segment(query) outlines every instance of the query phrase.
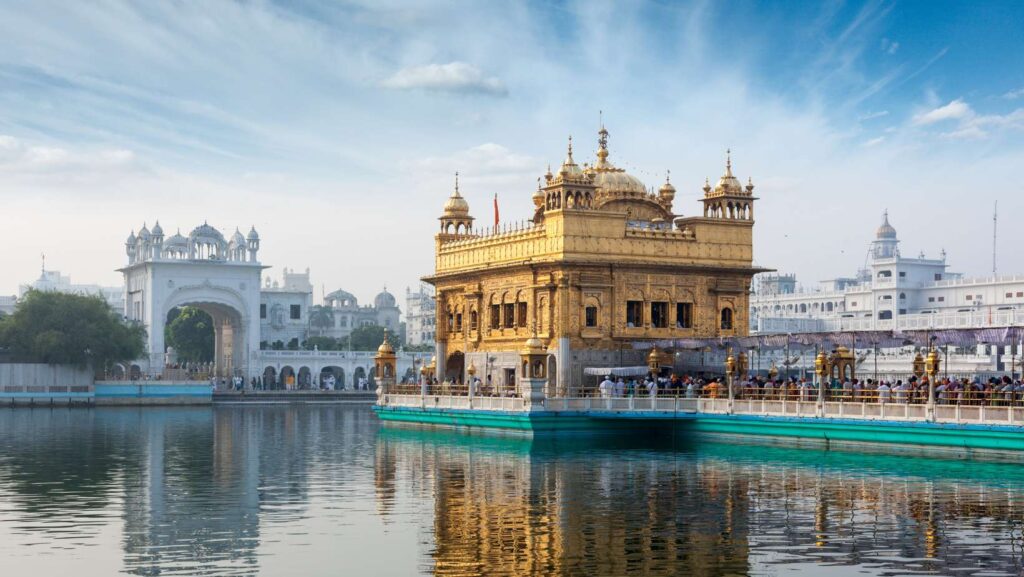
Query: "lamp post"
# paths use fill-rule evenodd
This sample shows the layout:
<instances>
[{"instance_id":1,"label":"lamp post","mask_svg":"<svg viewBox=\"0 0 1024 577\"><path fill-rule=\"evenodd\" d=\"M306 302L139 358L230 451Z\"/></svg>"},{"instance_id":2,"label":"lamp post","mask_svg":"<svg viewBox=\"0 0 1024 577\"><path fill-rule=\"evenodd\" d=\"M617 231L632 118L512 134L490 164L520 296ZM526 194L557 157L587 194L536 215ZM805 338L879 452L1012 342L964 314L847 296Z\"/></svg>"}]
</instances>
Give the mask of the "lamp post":
<instances>
[{"instance_id":1,"label":"lamp post","mask_svg":"<svg viewBox=\"0 0 1024 577\"><path fill-rule=\"evenodd\" d=\"M925 370L929 378L928 403L928 420L934 421L935 399L935 381L940 371L941 360L937 351L929 344L929 352L925 361Z\"/></svg>"},{"instance_id":2,"label":"lamp post","mask_svg":"<svg viewBox=\"0 0 1024 577\"><path fill-rule=\"evenodd\" d=\"M733 410L734 394L733 385L738 367L737 362L732 353L732 349L730 346L727 350L727 356L725 362L725 368L728 397L728 413L732 414Z\"/></svg>"},{"instance_id":3,"label":"lamp post","mask_svg":"<svg viewBox=\"0 0 1024 577\"><path fill-rule=\"evenodd\" d=\"M816 354L815 365L815 373L817 377L818 385L817 411L819 417L824 415L825 384L825 379L829 371L828 360L823 349Z\"/></svg>"}]
</instances>

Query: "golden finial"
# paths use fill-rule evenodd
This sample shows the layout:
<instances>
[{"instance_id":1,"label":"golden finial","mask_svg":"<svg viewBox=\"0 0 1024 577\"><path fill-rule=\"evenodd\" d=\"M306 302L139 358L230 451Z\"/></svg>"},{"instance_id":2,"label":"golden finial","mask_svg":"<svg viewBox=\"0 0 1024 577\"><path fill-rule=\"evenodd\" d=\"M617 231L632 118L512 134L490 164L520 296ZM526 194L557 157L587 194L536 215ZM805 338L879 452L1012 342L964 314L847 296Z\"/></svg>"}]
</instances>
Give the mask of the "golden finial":
<instances>
[{"instance_id":1,"label":"golden finial","mask_svg":"<svg viewBox=\"0 0 1024 577\"><path fill-rule=\"evenodd\" d=\"M458 195L459 193L459 173L457 170L455 173L455 194Z\"/></svg>"},{"instance_id":2,"label":"golden finial","mask_svg":"<svg viewBox=\"0 0 1024 577\"><path fill-rule=\"evenodd\" d=\"M728 176L732 176L731 169L731 149L727 149L727 158L726 169L727 169L726 173Z\"/></svg>"},{"instance_id":3,"label":"golden finial","mask_svg":"<svg viewBox=\"0 0 1024 577\"><path fill-rule=\"evenodd\" d=\"M666 184L670 184L670 170L666 170Z\"/></svg>"},{"instance_id":4,"label":"golden finial","mask_svg":"<svg viewBox=\"0 0 1024 577\"><path fill-rule=\"evenodd\" d=\"M571 133L568 138L568 155L571 159L572 155L572 138Z\"/></svg>"}]
</instances>

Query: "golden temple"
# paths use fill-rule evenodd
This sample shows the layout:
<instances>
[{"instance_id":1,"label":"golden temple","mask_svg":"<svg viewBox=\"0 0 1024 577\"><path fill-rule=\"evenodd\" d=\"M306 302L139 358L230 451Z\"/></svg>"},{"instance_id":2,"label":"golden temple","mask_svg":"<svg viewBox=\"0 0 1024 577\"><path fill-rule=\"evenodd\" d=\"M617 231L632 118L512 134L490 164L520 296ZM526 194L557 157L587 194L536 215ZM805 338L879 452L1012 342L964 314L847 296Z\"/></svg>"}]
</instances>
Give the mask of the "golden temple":
<instances>
[{"instance_id":1,"label":"golden temple","mask_svg":"<svg viewBox=\"0 0 1024 577\"><path fill-rule=\"evenodd\" d=\"M753 275L764 270L753 266L754 184L743 185L734 175L728 154L724 173L714 187L705 181L700 216L683 216L673 212L676 190L668 178L656 192L609 160L608 131L601 126L595 163L576 164L570 139L566 158L555 173L549 168L533 194L534 216L527 225L482 231L474 227L469 205L457 185L445 204L435 242L435 273L423 279L437 287L437 379L464 382L476 374L491 391L513 391L519 377L519 352L534 333L548 350L548 395L564 394L581 385L584 367L645 365L644 351L633 350L633 342L695 337L744 336L748 330L748 296Z\"/></svg>"}]
</instances>

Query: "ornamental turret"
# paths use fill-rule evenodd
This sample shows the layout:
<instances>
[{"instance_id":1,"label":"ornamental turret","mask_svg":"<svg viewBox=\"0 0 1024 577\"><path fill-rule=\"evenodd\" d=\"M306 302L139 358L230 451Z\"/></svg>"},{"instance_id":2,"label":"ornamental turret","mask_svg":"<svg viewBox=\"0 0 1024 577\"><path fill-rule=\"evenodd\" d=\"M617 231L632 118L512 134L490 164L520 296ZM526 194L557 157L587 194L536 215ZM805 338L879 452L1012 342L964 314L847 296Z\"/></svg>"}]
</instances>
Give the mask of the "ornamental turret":
<instances>
[{"instance_id":1,"label":"ornamental turret","mask_svg":"<svg viewBox=\"0 0 1024 577\"><path fill-rule=\"evenodd\" d=\"M469 206L467 201L461 196L459 188L459 175L456 171L454 189L451 195L445 203L442 216L439 219L441 225L440 228L442 234L451 235L469 234L472 229L472 224L474 219L469 213Z\"/></svg>"},{"instance_id":2,"label":"ornamental turret","mask_svg":"<svg viewBox=\"0 0 1024 577\"><path fill-rule=\"evenodd\" d=\"M727 150L726 168L724 173L712 189L707 179L703 188L704 194L702 201L704 205L704 217L730 220L753 221L753 204L757 198L753 196L754 185L750 178L745 188L732 172L731 159L731 151Z\"/></svg>"}]
</instances>

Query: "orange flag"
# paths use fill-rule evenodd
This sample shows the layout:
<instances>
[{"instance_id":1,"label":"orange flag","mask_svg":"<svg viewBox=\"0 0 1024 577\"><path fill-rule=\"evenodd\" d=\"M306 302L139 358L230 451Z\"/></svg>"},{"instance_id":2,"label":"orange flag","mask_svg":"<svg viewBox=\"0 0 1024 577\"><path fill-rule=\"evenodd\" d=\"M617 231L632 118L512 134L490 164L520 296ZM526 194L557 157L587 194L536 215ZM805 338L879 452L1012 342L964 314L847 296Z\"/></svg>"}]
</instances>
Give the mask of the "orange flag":
<instances>
[{"instance_id":1,"label":"orange flag","mask_svg":"<svg viewBox=\"0 0 1024 577\"><path fill-rule=\"evenodd\" d=\"M499 223L499 211L497 194L495 192L494 199L494 226L497 227Z\"/></svg>"}]
</instances>

